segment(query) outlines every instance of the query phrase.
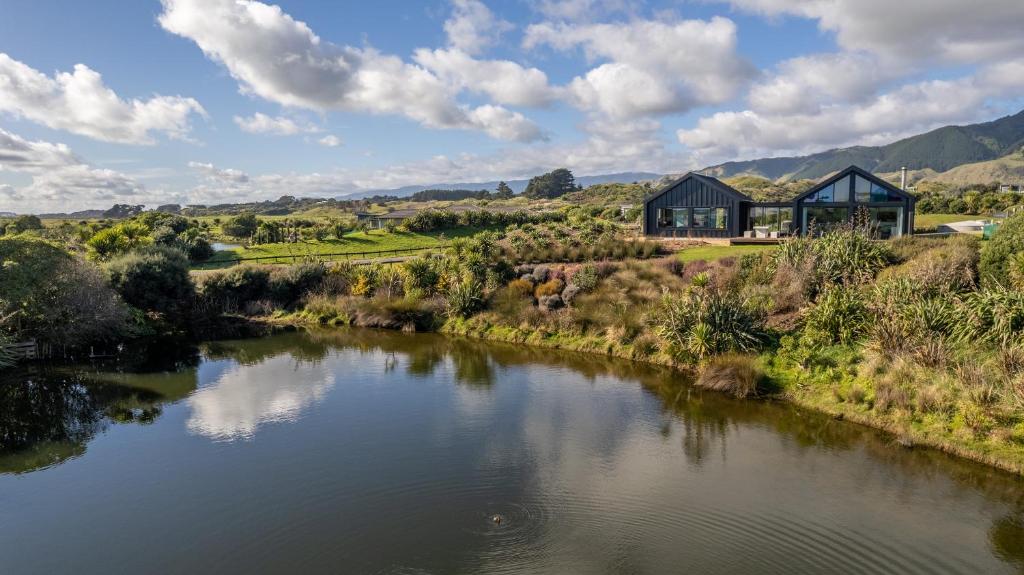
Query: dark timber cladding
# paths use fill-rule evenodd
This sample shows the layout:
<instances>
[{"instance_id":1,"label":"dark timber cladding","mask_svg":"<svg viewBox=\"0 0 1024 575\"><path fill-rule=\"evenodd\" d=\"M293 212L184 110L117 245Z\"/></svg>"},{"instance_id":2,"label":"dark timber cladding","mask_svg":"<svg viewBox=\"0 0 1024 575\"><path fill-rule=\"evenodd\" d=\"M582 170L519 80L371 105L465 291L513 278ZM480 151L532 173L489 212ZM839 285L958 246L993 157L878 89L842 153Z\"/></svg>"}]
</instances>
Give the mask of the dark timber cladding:
<instances>
[{"instance_id":1,"label":"dark timber cladding","mask_svg":"<svg viewBox=\"0 0 1024 575\"><path fill-rule=\"evenodd\" d=\"M715 237L726 238L739 236L741 232L741 222L747 218L743 208L751 202L750 198L715 178L690 172L645 198L643 227L645 235L675 237Z\"/></svg>"}]
</instances>

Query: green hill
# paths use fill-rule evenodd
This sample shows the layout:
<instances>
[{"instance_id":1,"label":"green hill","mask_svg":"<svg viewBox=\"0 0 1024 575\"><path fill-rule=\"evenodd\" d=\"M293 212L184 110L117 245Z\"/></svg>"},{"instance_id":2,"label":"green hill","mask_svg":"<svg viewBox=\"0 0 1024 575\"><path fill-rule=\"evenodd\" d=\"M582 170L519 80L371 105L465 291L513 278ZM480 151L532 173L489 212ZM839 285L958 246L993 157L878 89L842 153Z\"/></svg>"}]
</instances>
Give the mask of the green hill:
<instances>
[{"instance_id":1,"label":"green hill","mask_svg":"<svg viewBox=\"0 0 1024 575\"><path fill-rule=\"evenodd\" d=\"M988 122L963 126L948 126L882 146L857 146L831 150L806 156L770 158L726 163L709 168L712 175L721 178L742 175L755 175L775 180L818 179L850 165L856 165L873 172L897 172L903 167L913 170L930 170L945 172L958 166L994 160L1018 151L1024 144L1024 110L1016 114Z\"/></svg>"}]
</instances>

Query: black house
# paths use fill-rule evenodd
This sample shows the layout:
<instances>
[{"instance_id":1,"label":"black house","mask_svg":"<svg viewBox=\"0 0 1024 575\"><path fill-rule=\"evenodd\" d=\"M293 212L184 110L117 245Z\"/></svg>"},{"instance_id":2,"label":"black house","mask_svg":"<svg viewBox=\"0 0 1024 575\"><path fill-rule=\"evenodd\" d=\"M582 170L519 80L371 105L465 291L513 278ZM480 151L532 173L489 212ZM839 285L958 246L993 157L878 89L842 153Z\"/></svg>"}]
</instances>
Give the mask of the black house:
<instances>
[{"instance_id":1,"label":"black house","mask_svg":"<svg viewBox=\"0 0 1024 575\"><path fill-rule=\"evenodd\" d=\"M728 238L741 236L741 224L745 218L744 206L752 204L752 199L717 179L691 172L663 187L646 198L644 204L643 230L645 235L677 237L711 237Z\"/></svg>"},{"instance_id":2,"label":"black house","mask_svg":"<svg viewBox=\"0 0 1024 575\"><path fill-rule=\"evenodd\" d=\"M868 216L880 238L888 238L913 233L915 197L855 166L850 166L788 202L757 202L713 177L690 173L655 192L645 200L643 231L650 236L728 238L732 237L773 238L794 234L821 233L834 226L853 221L859 213Z\"/></svg>"}]
</instances>

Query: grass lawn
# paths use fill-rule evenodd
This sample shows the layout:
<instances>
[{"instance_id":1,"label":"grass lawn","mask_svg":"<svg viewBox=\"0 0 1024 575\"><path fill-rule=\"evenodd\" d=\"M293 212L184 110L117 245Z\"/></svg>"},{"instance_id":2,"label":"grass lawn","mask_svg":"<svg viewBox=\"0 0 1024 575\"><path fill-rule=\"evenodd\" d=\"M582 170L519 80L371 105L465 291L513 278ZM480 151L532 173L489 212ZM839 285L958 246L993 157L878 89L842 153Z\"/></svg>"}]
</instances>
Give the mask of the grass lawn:
<instances>
[{"instance_id":1,"label":"grass lawn","mask_svg":"<svg viewBox=\"0 0 1024 575\"><path fill-rule=\"evenodd\" d=\"M976 216L960 214L915 214L914 223L915 230L934 230L939 225L953 222L982 219L985 216Z\"/></svg>"},{"instance_id":2,"label":"grass lawn","mask_svg":"<svg viewBox=\"0 0 1024 575\"><path fill-rule=\"evenodd\" d=\"M290 263L292 258L325 254L355 254L380 251L438 247L444 245L449 239L472 236L482 230L478 228L460 227L439 232L421 233L410 232L398 233L390 233L380 230L365 232L355 232L346 234L343 241L332 239L322 241L303 241L296 243L263 244L251 247L217 252L211 259L196 267L203 269L222 267L235 258L280 257L280 263ZM265 260L257 263L275 263L275 260Z\"/></svg>"},{"instance_id":3,"label":"grass lawn","mask_svg":"<svg viewBox=\"0 0 1024 575\"><path fill-rule=\"evenodd\" d=\"M712 261L729 257L738 257L746 254L755 253L759 253L773 249L778 246L772 245L739 245L735 246L713 245L708 245L683 249L677 255L682 262L687 263L699 260Z\"/></svg>"}]
</instances>

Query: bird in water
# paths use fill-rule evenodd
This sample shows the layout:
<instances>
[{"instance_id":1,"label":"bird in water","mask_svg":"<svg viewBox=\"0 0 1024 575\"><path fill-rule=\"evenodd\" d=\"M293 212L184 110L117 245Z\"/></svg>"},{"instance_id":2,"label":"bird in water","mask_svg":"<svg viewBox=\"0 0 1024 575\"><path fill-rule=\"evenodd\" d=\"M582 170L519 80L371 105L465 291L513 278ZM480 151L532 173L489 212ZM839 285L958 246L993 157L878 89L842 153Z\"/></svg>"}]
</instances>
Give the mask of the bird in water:
<instances>
[{"instance_id":1,"label":"bird in water","mask_svg":"<svg viewBox=\"0 0 1024 575\"><path fill-rule=\"evenodd\" d=\"M502 519L500 515L494 515L492 518L493 523L497 525L501 523Z\"/></svg>"}]
</instances>

